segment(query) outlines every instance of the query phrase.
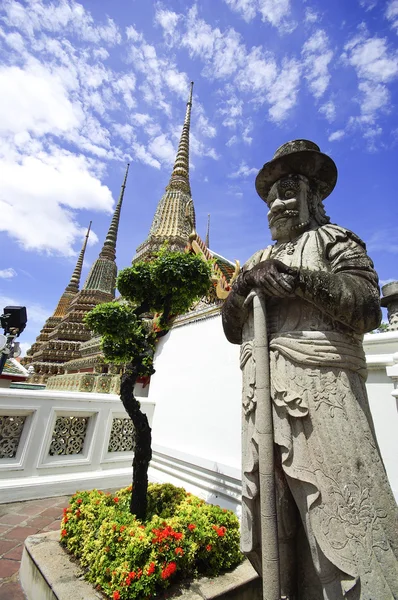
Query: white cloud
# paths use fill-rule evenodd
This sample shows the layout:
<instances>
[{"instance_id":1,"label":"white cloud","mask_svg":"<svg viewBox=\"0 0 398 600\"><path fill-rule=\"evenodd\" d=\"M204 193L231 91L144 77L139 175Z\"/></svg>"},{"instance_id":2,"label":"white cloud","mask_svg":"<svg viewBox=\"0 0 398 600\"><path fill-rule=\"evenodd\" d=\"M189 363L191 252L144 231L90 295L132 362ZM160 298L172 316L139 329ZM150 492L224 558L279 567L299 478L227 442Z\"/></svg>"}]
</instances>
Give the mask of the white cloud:
<instances>
[{"instance_id":1,"label":"white cloud","mask_svg":"<svg viewBox=\"0 0 398 600\"><path fill-rule=\"evenodd\" d=\"M398 32L398 0L390 0L387 4L385 14L386 18L391 22L391 27L396 30L397 34Z\"/></svg>"},{"instance_id":2,"label":"white cloud","mask_svg":"<svg viewBox=\"0 0 398 600\"><path fill-rule=\"evenodd\" d=\"M0 278L3 279L10 279L16 276L17 276L17 272L12 268L8 268L0 270Z\"/></svg>"},{"instance_id":3,"label":"white cloud","mask_svg":"<svg viewBox=\"0 0 398 600\"><path fill-rule=\"evenodd\" d=\"M310 90L317 100L325 93L330 81L330 76L328 68L334 54L330 49L328 36L324 30L318 29L305 43L302 50L305 72L305 76L308 82Z\"/></svg>"},{"instance_id":4,"label":"white cloud","mask_svg":"<svg viewBox=\"0 0 398 600\"><path fill-rule=\"evenodd\" d=\"M230 174L228 177L233 178L245 178L258 173L259 169L254 167L250 168L246 163L243 159L238 169Z\"/></svg>"},{"instance_id":5,"label":"white cloud","mask_svg":"<svg viewBox=\"0 0 398 600\"><path fill-rule=\"evenodd\" d=\"M386 83L397 77L398 73L398 51L389 49L386 38L372 37L366 37L365 32L362 32L346 44L343 57L349 64L355 68L359 78L366 79L381 83Z\"/></svg>"},{"instance_id":6,"label":"white cloud","mask_svg":"<svg viewBox=\"0 0 398 600\"><path fill-rule=\"evenodd\" d=\"M249 22L255 18L257 10L258 5L257 0L224 0L232 10L241 14L242 18L247 22Z\"/></svg>"},{"instance_id":7,"label":"white cloud","mask_svg":"<svg viewBox=\"0 0 398 600\"><path fill-rule=\"evenodd\" d=\"M176 28L181 16L174 12L170 10L164 9L158 6L155 13L155 23L159 24L163 28L163 32L166 42L170 44L174 43L176 40Z\"/></svg>"},{"instance_id":8,"label":"white cloud","mask_svg":"<svg viewBox=\"0 0 398 600\"><path fill-rule=\"evenodd\" d=\"M334 132L328 137L328 141L332 142L341 140L346 134L347 133L343 130L338 130Z\"/></svg>"},{"instance_id":9,"label":"white cloud","mask_svg":"<svg viewBox=\"0 0 398 600\"><path fill-rule=\"evenodd\" d=\"M388 86L393 80L398 78L398 51L390 48L386 38L381 38L376 36L370 37L365 26L362 24L358 34L345 45L342 57L345 64L354 68L358 79L358 96L357 100L360 106L360 116L351 117L349 124L353 127L358 127L362 130L365 137L374 139L378 128L375 123L379 115L390 110L391 102L391 94ZM374 150L374 140L369 149Z\"/></svg>"},{"instance_id":10,"label":"white cloud","mask_svg":"<svg viewBox=\"0 0 398 600\"><path fill-rule=\"evenodd\" d=\"M271 106L269 110L269 115L271 120L277 123L282 122L290 112L292 108L296 105L301 73L301 66L295 59L285 60L281 70L267 95L267 99Z\"/></svg>"},{"instance_id":11,"label":"white cloud","mask_svg":"<svg viewBox=\"0 0 398 600\"><path fill-rule=\"evenodd\" d=\"M249 22L259 13L263 21L277 28L282 32L291 32L296 26L289 18L291 11L290 0L224 0L232 10L240 14L245 21Z\"/></svg>"},{"instance_id":12,"label":"white cloud","mask_svg":"<svg viewBox=\"0 0 398 600\"><path fill-rule=\"evenodd\" d=\"M131 120L139 125L143 126L147 124L147 123L151 121L151 119L150 115L142 113L136 113L131 116Z\"/></svg>"},{"instance_id":13,"label":"white cloud","mask_svg":"<svg viewBox=\"0 0 398 600\"><path fill-rule=\"evenodd\" d=\"M333 122L335 120L336 116L336 108L335 103L331 100L330 100L324 104L319 108L319 112L324 115L329 122Z\"/></svg>"},{"instance_id":14,"label":"white cloud","mask_svg":"<svg viewBox=\"0 0 398 600\"><path fill-rule=\"evenodd\" d=\"M60 78L53 74L36 61L31 61L24 70L16 66L0 68L0 87L2 91L0 95L0 130L2 134L7 133L17 134L23 132L32 133L41 136L48 133L59 134L78 127L82 123L83 113L79 105L70 101L67 90Z\"/></svg>"},{"instance_id":15,"label":"white cloud","mask_svg":"<svg viewBox=\"0 0 398 600\"><path fill-rule=\"evenodd\" d=\"M217 129L213 126L210 123L208 119L205 115L201 114L200 114L196 121L196 126L197 130L201 132L202 135L209 138L213 138L215 137L217 133Z\"/></svg>"},{"instance_id":16,"label":"white cloud","mask_svg":"<svg viewBox=\"0 0 398 600\"><path fill-rule=\"evenodd\" d=\"M305 10L305 22L309 24L312 24L320 20L319 14L312 8L308 6Z\"/></svg>"},{"instance_id":17,"label":"white cloud","mask_svg":"<svg viewBox=\"0 0 398 600\"><path fill-rule=\"evenodd\" d=\"M0 175L0 211L2 215L0 223L0 230L6 232L27 250L54 252L69 256L74 254L72 247L76 240L81 237L81 228L75 220L74 210L81 208L110 211L112 207L112 196L110 190L102 184L91 171L90 164L84 156L75 155L53 148L51 153L40 152L37 156L20 156L19 161L11 161L4 155Z\"/></svg>"},{"instance_id":18,"label":"white cloud","mask_svg":"<svg viewBox=\"0 0 398 600\"><path fill-rule=\"evenodd\" d=\"M236 80L239 89L245 91L250 91L262 95L264 91L269 89L274 83L278 73L276 62L274 56L270 53L265 51L260 47L255 47L246 55L244 67L240 71Z\"/></svg>"},{"instance_id":19,"label":"white cloud","mask_svg":"<svg viewBox=\"0 0 398 600\"><path fill-rule=\"evenodd\" d=\"M290 0L259 0L259 10L262 16L262 21L267 21L272 25L280 30L290 32L295 28L295 25L287 20L291 11Z\"/></svg>"},{"instance_id":20,"label":"white cloud","mask_svg":"<svg viewBox=\"0 0 398 600\"><path fill-rule=\"evenodd\" d=\"M170 140L165 134L161 134L152 140L149 144L148 149L150 153L154 156L162 163L168 165L173 165L176 155L176 150Z\"/></svg>"},{"instance_id":21,"label":"white cloud","mask_svg":"<svg viewBox=\"0 0 398 600\"><path fill-rule=\"evenodd\" d=\"M359 3L363 9L364 8L367 11L374 9L378 2L378 0L359 0Z\"/></svg>"},{"instance_id":22,"label":"white cloud","mask_svg":"<svg viewBox=\"0 0 398 600\"><path fill-rule=\"evenodd\" d=\"M5 14L4 19L6 25L16 27L30 37L34 37L36 31L63 32L70 32L77 36L84 41L96 43L103 42L112 45L120 43L121 36L117 27L112 19L108 18L105 25L95 25L91 14L85 10L83 6L73 0L61 0L57 5L53 3L49 4L39 0L32 0L27 11L22 4L13 0L4 0L2 8Z\"/></svg>"},{"instance_id":23,"label":"white cloud","mask_svg":"<svg viewBox=\"0 0 398 600\"><path fill-rule=\"evenodd\" d=\"M370 238L365 240L366 242L367 248L370 253L375 252L382 252L396 254L398 253L398 243L394 240L397 240L398 232L398 228L387 228L389 229L379 230L373 233Z\"/></svg>"}]
</instances>

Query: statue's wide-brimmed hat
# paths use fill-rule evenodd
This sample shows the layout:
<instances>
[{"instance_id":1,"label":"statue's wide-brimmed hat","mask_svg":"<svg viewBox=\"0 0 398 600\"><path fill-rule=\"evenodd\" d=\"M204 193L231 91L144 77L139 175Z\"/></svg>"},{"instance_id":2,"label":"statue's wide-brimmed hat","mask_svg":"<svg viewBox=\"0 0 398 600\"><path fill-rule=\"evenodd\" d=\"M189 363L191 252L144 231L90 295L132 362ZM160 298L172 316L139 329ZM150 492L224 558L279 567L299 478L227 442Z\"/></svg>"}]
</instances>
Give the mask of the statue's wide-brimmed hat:
<instances>
[{"instance_id":1,"label":"statue's wide-brimmed hat","mask_svg":"<svg viewBox=\"0 0 398 600\"><path fill-rule=\"evenodd\" d=\"M255 184L257 192L262 199L266 201L269 192L273 184L281 178L290 174L299 174L317 181L322 200L326 198L334 189L337 179L337 168L333 160L328 156L320 151L320 148L314 143L307 140L300 139L285 143L276 151L272 160L266 163L257 175Z\"/></svg>"}]
</instances>

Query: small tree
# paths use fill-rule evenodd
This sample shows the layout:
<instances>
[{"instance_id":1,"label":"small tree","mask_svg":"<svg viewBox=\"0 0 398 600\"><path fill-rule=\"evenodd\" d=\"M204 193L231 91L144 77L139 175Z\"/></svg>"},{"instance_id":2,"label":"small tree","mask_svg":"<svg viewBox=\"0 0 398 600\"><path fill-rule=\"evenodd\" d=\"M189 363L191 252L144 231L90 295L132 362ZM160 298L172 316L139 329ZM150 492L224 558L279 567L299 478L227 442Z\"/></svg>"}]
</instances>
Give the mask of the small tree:
<instances>
[{"instance_id":1,"label":"small tree","mask_svg":"<svg viewBox=\"0 0 398 600\"><path fill-rule=\"evenodd\" d=\"M147 505L148 466L152 457L151 444L151 429L147 419L134 395L134 387L138 378L144 376L149 376L154 373L153 360L157 340L169 330L174 317L187 311L192 306L193 302L207 294L211 285L211 263L194 254L169 251L164 247L150 262L138 262L132 266L121 271L118 276L117 286L124 299L122 302L112 302L98 305L85 316L85 322L90 329L102 336L101 346L106 361L118 364L126 364L126 369L121 380L120 396L126 411L132 420L135 428L135 441L133 465L133 484L129 511L141 520L145 520Z\"/></svg>"}]
</instances>

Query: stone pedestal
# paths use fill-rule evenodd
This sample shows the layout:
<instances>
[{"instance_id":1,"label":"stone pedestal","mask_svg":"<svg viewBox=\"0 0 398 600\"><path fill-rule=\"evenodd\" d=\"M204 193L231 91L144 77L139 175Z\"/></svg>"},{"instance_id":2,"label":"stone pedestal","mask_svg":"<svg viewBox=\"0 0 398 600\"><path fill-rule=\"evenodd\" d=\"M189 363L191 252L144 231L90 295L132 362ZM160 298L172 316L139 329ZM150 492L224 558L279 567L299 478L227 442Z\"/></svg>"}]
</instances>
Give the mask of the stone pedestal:
<instances>
[{"instance_id":1,"label":"stone pedestal","mask_svg":"<svg viewBox=\"0 0 398 600\"><path fill-rule=\"evenodd\" d=\"M28 537L25 542L20 571L21 584L28 600L96 600L103 599L103 595L82 578L82 570L76 562L72 562L69 556L59 543L60 532L52 532ZM261 580L247 560L231 572L225 574L215 578L203 578L193 581L188 589L182 589L178 596L182 600L258 600L262 600Z\"/></svg>"}]
</instances>

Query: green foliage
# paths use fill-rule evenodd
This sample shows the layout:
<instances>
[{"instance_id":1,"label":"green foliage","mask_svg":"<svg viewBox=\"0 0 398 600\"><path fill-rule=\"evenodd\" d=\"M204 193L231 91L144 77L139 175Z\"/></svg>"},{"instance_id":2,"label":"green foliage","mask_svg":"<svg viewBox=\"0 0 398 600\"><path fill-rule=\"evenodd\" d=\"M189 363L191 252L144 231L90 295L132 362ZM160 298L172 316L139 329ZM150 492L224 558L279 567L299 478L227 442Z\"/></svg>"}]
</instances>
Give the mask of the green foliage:
<instances>
[{"instance_id":1,"label":"green foliage","mask_svg":"<svg viewBox=\"0 0 398 600\"><path fill-rule=\"evenodd\" d=\"M382 333L388 331L389 331L389 323L383 322L381 323L380 323L379 327L369 333Z\"/></svg>"},{"instance_id":2,"label":"green foliage","mask_svg":"<svg viewBox=\"0 0 398 600\"><path fill-rule=\"evenodd\" d=\"M146 521L142 523L129 513L129 499L131 487L120 490L114 496L95 490L77 493L72 497L61 524L61 540L71 553L80 559L81 565L87 569L86 578L113 600L129 600L151 598L169 585L172 580L176 581L201 574L214 576L240 563L242 558L239 548L239 523L237 517L230 511L211 505L179 488L169 485L148 484L148 498L151 511ZM153 513L154 509L159 510L158 514Z\"/></svg>"},{"instance_id":3,"label":"green foliage","mask_svg":"<svg viewBox=\"0 0 398 600\"><path fill-rule=\"evenodd\" d=\"M154 335L148 329L145 322L135 314L133 305L126 303L111 302L98 305L85 316L84 321L88 327L97 334L102 335L101 345L104 356L107 361L115 363L127 363L134 357L143 364L143 370L141 374L148 374L152 366L152 358L154 350Z\"/></svg>"},{"instance_id":4,"label":"green foliage","mask_svg":"<svg viewBox=\"0 0 398 600\"><path fill-rule=\"evenodd\" d=\"M166 308L173 315L180 314L188 310L194 301L207 293L210 287L211 263L194 254L178 252L170 252L164 247L151 262L140 262L119 272L117 286L123 297L136 304L147 303L150 310L158 312L164 312Z\"/></svg>"},{"instance_id":5,"label":"green foliage","mask_svg":"<svg viewBox=\"0 0 398 600\"><path fill-rule=\"evenodd\" d=\"M169 252L165 246L151 262L139 262L132 266L121 271L118 276L117 287L127 302L111 302L98 305L84 317L85 324L97 334L102 336L102 350L106 361L119 364L133 362L139 370L138 375L150 375L153 371L153 358L156 335L153 330L152 323L148 327L148 321L143 320L143 314L149 311L161 314L154 325L157 330L167 330L171 317L187 311L194 301L207 293L211 284L211 261L205 261L199 256L187 253Z\"/></svg>"}]
</instances>

